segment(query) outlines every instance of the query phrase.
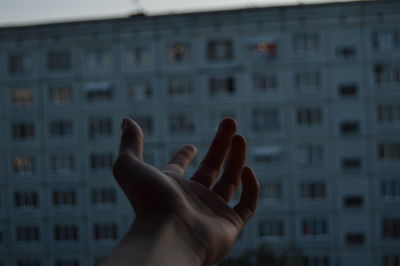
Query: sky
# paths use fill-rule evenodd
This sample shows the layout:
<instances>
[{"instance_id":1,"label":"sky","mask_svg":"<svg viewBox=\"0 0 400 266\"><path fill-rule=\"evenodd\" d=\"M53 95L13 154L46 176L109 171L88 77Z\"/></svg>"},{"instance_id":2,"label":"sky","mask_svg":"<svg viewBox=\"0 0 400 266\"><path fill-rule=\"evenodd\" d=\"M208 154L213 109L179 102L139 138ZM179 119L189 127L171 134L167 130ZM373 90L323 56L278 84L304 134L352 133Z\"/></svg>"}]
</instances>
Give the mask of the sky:
<instances>
[{"instance_id":1,"label":"sky","mask_svg":"<svg viewBox=\"0 0 400 266\"><path fill-rule=\"evenodd\" d=\"M78 20L127 16L136 13L140 10L147 14L151 14L176 13L192 11L206 10L227 9L249 7L257 7L275 5L296 4L339 2L345 2L345 0L330 1L328 0L203 0L199 1L187 0L0 0L0 26L25 25L53 22L74 21Z\"/></svg>"}]
</instances>

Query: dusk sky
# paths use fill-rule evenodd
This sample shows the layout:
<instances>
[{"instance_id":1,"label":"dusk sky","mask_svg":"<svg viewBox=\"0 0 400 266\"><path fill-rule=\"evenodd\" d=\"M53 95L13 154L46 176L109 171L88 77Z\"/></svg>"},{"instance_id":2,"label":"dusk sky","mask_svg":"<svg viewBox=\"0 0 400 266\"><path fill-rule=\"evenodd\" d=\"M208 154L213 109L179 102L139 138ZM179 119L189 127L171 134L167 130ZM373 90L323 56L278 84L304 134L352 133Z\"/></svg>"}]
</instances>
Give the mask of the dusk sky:
<instances>
[{"instance_id":1,"label":"dusk sky","mask_svg":"<svg viewBox=\"0 0 400 266\"><path fill-rule=\"evenodd\" d=\"M344 1L314 0L220 0L204 0L200 1L174 0L141 0L137 6L137 0L71 0L67 1L63 0L0 0L0 26L4 26L34 24L38 24L46 22L53 22L77 20L98 18L127 16L136 12L141 8L146 14L174 13L201 10L224 9L250 7L258 7L271 5L275 5L317 3L340 2L346 2Z\"/></svg>"}]
</instances>

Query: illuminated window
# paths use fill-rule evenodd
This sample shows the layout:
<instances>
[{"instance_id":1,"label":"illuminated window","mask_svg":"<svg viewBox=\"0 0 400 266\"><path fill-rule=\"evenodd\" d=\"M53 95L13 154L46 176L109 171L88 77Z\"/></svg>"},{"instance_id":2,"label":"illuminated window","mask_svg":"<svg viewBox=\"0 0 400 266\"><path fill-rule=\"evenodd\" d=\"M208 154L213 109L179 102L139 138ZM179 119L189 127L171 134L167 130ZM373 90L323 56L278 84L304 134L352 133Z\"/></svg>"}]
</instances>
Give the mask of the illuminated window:
<instances>
[{"instance_id":1,"label":"illuminated window","mask_svg":"<svg viewBox=\"0 0 400 266\"><path fill-rule=\"evenodd\" d=\"M19 107L27 107L32 105L34 101L34 93L32 88L16 88L11 91L11 100L13 104Z\"/></svg>"},{"instance_id":2,"label":"illuminated window","mask_svg":"<svg viewBox=\"0 0 400 266\"><path fill-rule=\"evenodd\" d=\"M268 60L272 60L276 58L278 50L278 47L275 41L263 41L261 40L256 42L252 42L249 47L250 53L253 59Z\"/></svg>"},{"instance_id":3,"label":"illuminated window","mask_svg":"<svg viewBox=\"0 0 400 266\"><path fill-rule=\"evenodd\" d=\"M51 103L54 104L58 105L61 104L67 104L71 102L72 100L72 88L68 86L53 86L49 88L49 95Z\"/></svg>"},{"instance_id":4,"label":"illuminated window","mask_svg":"<svg viewBox=\"0 0 400 266\"><path fill-rule=\"evenodd\" d=\"M188 60L188 46L184 44L180 43L175 43L169 47L169 59L171 62L180 63Z\"/></svg>"},{"instance_id":5,"label":"illuminated window","mask_svg":"<svg viewBox=\"0 0 400 266\"><path fill-rule=\"evenodd\" d=\"M35 160L33 156L17 156L19 157L14 157L12 161L13 167L13 172L18 175L33 175L36 171L36 164Z\"/></svg>"}]
</instances>

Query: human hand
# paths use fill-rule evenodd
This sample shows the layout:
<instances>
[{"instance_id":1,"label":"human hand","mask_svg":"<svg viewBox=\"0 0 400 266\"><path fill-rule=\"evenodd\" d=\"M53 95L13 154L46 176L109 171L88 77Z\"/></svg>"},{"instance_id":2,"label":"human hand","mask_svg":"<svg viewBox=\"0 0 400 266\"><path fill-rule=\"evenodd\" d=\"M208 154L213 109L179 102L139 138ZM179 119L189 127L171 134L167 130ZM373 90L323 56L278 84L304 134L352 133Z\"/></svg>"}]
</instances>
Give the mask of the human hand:
<instances>
[{"instance_id":1,"label":"human hand","mask_svg":"<svg viewBox=\"0 0 400 266\"><path fill-rule=\"evenodd\" d=\"M185 251L191 253L203 265L209 265L222 259L228 252L246 223L255 211L258 199L259 185L251 169L244 166L246 155L246 143L243 137L235 134L236 130L236 123L233 119L227 118L222 121L214 139L206 155L198 168L190 179L185 179L183 175L185 169L196 155L197 151L193 145L186 145L177 152L163 170L159 170L143 161L143 133L139 126L131 119L125 118L122 124L123 130L119 154L113 168L114 176L128 198L133 207L136 214L136 220L131 230L136 231L141 227L146 231L172 225L168 238L177 238L176 245L183 245ZM240 199L237 205L232 209L228 204L241 182L243 187ZM225 161L225 167L219 180L217 179Z\"/></svg>"}]
</instances>

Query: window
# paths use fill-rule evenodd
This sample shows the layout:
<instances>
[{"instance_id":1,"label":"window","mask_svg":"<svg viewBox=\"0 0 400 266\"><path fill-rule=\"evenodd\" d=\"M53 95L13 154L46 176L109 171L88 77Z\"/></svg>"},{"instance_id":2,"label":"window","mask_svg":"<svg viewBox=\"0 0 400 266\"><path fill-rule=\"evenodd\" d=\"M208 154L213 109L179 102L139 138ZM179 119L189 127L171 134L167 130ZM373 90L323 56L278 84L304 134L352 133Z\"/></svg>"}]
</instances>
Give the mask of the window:
<instances>
[{"instance_id":1,"label":"window","mask_svg":"<svg viewBox=\"0 0 400 266\"><path fill-rule=\"evenodd\" d=\"M302 33L298 34L293 35L293 47L294 51L298 54L309 54L314 52L318 50L319 48L319 35L315 33Z\"/></svg>"},{"instance_id":2,"label":"window","mask_svg":"<svg viewBox=\"0 0 400 266\"><path fill-rule=\"evenodd\" d=\"M31 59L32 58L27 55L23 54L10 54L8 57L8 73L11 75L21 75L26 74L31 70L32 64Z\"/></svg>"},{"instance_id":3,"label":"window","mask_svg":"<svg viewBox=\"0 0 400 266\"><path fill-rule=\"evenodd\" d=\"M110 50L102 47L94 47L86 49L86 58L85 62L87 67L91 69L105 68L110 67L112 63L112 59Z\"/></svg>"},{"instance_id":4,"label":"window","mask_svg":"<svg viewBox=\"0 0 400 266\"><path fill-rule=\"evenodd\" d=\"M106 118L93 118L89 120L89 138L92 139L99 137L108 137L112 135L112 123L112 119Z\"/></svg>"},{"instance_id":5,"label":"window","mask_svg":"<svg viewBox=\"0 0 400 266\"><path fill-rule=\"evenodd\" d=\"M322 182L305 182L300 184L299 189L299 194L301 199L312 200L321 200L326 199L327 195L326 188L326 184Z\"/></svg>"},{"instance_id":6,"label":"window","mask_svg":"<svg viewBox=\"0 0 400 266\"><path fill-rule=\"evenodd\" d=\"M348 208L358 208L362 207L363 203L363 197L358 195L349 195L344 197L343 202L344 206Z\"/></svg>"},{"instance_id":7,"label":"window","mask_svg":"<svg viewBox=\"0 0 400 266\"><path fill-rule=\"evenodd\" d=\"M254 163L258 165L259 166L269 167L276 166L281 163L282 152L279 146L267 146L265 147L258 147L254 149L254 153L253 157Z\"/></svg>"},{"instance_id":8,"label":"window","mask_svg":"<svg viewBox=\"0 0 400 266\"><path fill-rule=\"evenodd\" d=\"M261 237L274 237L278 238L280 237L284 237L285 234L284 229L284 225L283 221L279 220L263 220L258 223L258 236Z\"/></svg>"},{"instance_id":9,"label":"window","mask_svg":"<svg viewBox=\"0 0 400 266\"><path fill-rule=\"evenodd\" d=\"M375 83L378 85L396 85L400 84L400 66L384 64L377 64L374 69L374 73Z\"/></svg>"},{"instance_id":10,"label":"window","mask_svg":"<svg viewBox=\"0 0 400 266\"><path fill-rule=\"evenodd\" d=\"M383 124L385 123L389 124L400 123L400 105L398 104L388 104L384 105L379 105L376 110L377 110L377 118L378 122Z\"/></svg>"},{"instance_id":11,"label":"window","mask_svg":"<svg viewBox=\"0 0 400 266\"><path fill-rule=\"evenodd\" d=\"M153 134L154 130L154 122L153 117L152 117L149 115L131 115L130 117L137 122L142 129L145 135L149 135Z\"/></svg>"},{"instance_id":12,"label":"window","mask_svg":"<svg viewBox=\"0 0 400 266\"><path fill-rule=\"evenodd\" d=\"M111 207L115 206L117 201L117 197L115 189L111 188L98 188L96 189L92 189L91 194L91 199L92 205L96 206L97 207Z\"/></svg>"},{"instance_id":13,"label":"window","mask_svg":"<svg viewBox=\"0 0 400 266\"><path fill-rule=\"evenodd\" d=\"M70 69L71 67L70 51L52 51L47 54L47 69L50 71L65 71Z\"/></svg>"},{"instance_id":14,"label":"window","mask_svg":"<svg viewBox=\"0 0 400 266\"><path fill-rule=\"evenodd\" d=\"M27 122L25 123L13 123L12 126L12 136L14 140L23 141L28 140L32 140L35 136L35 127L33 122Z\"/></svg>"},{"instance_id":15,"label":"window","mask_svg":"<svg viewBox=\"0 0 400 266\"><path fill-rule=\"evenodd\" d=\"M233 59L233 44L231 40L218 40L216 41L209 41L207 45L207 58L210 60L228 60Z\"/></svg>"},{"instance_id":16,"label":"window","mask_svg":"<svg viewBox=\"0 0 400 266\"><path fill-rule=\"evenodd\" d=\"M396 201L400 200L400 180L384 180L386 181L381 181L380 186L380 194L382 199L386 201Z\"/></svg>"},{"instance_id":17,"label":"window","mask_svg":"<svg viewBox=\"0 0 400 266\"><path fill-rule=\"evenodd\" d=\"M16 229L16 238L17 242L24 242L28 244L31 243L40 241L39 228L36 226L17 226Z\"/></svg>"},{"instance_id":18,"label":"window","mask_svg":"<svg viewBox=\"0 0 400 266\"><path fill-rule=\"evenodd\" d=\"M341 46L343 47L338 47L336 51L337 56L344 59L351 59L356 57L357 53L357 51L355 47L353 46Z\"/></svg>"},{"instance_id":19,"label":"window","mask_svg":"<svg viewBox=\"0 0 400 266\"><path fill-rule=\"evenodd\" d=\"M358 89L357 85L352 83L347 83L349 84L343 84L339 86L338 91L339 96L343 98L349 98L357 96L358 90Z\"/></svg>"},{"instance_id":20,"label":"window","mask_svg":"<svg viewBox=\"0 0 400 266\"><path fill-rule=\"evenodd\" d=\"M128 97L136 101L144 101L149 100L151 99L153 94L152 89L150 82L142 81L135 81L137 82L133 82L128 85Z\"/></svg>"},{"instance_id":21,"label":"window","mask_svg":"<svg viewBox=\"0 0 400 266\"><path fill-rule=\"evenodd\" d=\"M400 36L398 31L394 30L380 30L372 33L372 45L374 49L379 51L390 50L394 49L399 48L400 42Z\"/></svg>"},{"instance_id":22,"label":"window","mask_svg":"<svg viewBox=\"0 0 400 266\"><path fill-rule=\"evenodd\" d=\"M109 171L111 168L113 163L114 157L112 153L95 153L97 154L92 154L90 157L90 165L92 170L95 171Z\"/></svg>"},{"instance_id":23,"label":"window","mask_svg":"<svg viewBox=\"0 0 400 266\"><path fill-rule=\"evenodd\" d=\"M254 132L269 132L274 131L274 132L280 129L280 121L279 112L277 108L263 108L259 107L261 108L253 108L252 113L252 128Z\"/></svg>"},{"instance_id":24,"label":"window","mask_svg":"<svg viewBox=\"0 0 400 266\"><path fill-rule=\"evenodd\" d=\"M319 144L304 144L299 147L297 151L297 156L296 156L298 164L303 165L308 167L313 165L316 166L321 166L323 162L324 154L323 145Z\"/></svg>"},{"instance_id":25,"label":"window","mask_svg":"<svg viewBox=\"0 0 400 266\"><path fill-rule=\"evenodd\" d=\"M319 71L309 71L305 72L299 72L294 74L294 84L296 88L303 89L315 89L321 86L321 75Z\"/></svg>"},{"instance_id":26,"label":"window","mask_svg":"<svg viewBox=\"0 0 400 266\"><path fill-rule=\"evenodd\" d=\"M261 186L261 194L260 198L270 200L282 200L283 198L283 192L282 183L278 181L274 181L276 182L268 182Z\"/></svg>"},{"instance_id":27,"label":"window","mask_svg":"<svg viewBox=\"0 0 400 266\"><path fill-rule=\"evenodd\" d=\"M360 129L359 122L357 121L345 121L340 124L340 131L342 135L356 135L359 133Z\"/></svg>"},{"instance_id":28,"label":"window","mask_svg":"<svg viewBox=\"0 0 400 266\"><path fill-rule=\"evenodd\" d=\"M235 92L235 81L233 77L215 77L209 79L209 94L212 96L226 96L233 95Z\"/></svg>"},{"instance_id":29,"label":"window","mask_svg":"<svg viewBox=\"0 0 400 266\"><path fill-rule=\"evenodd\" d=\"M56 190L52 192L52 199L53 205L57 208L72 208L77 206L77 194L75 190Z\"/></svg>"},{"instance_id":30,"label":"window","mask_svg":"<svg viewBox=\"0 0 400 266\"><path fill-rule=\"evenodd\" d=\"M86 84L85 89L86 93L86 97L89 102L104 101L108 101L112 100L113 96L113 87L111 83L107 82L91 82Z\"/></svg>"},{"instance_id":31,"label":"window","mask_svg":"<svg viewBox=\"0 0 400 266\"><path fill-rule=\"evenodd\" d=\"M400 266L400 254L384 254L382 258L382 266Z\"/></svg>"},{"instance_id":32,"label":"window","mask_svg":"<svg viewBox=\"0 0 400 266\"><path fill-rule=\"evenodd\" d=\"M67 154L59 154L57 155L52 155L50 159L51 165L51 170L57 174L59 175L70 174L74 172L75 168L75 158L73 155Z\"/></svg>"},{"instance_id":33,"label":"window","mask_svg":"<svg viewBox=\"0 0 400 266\"><path fill-rule=\"evenodd\" d=\"M152 56L150 47L144 46L139 46L135 47L132 47L127 49L126 60L127 65L130 66L142 66L151 64L152 60Z\"/></svg>"},{"instance_id":34,"label":"window","mask_svg":"<svg viewBox=\"0 0 400 266\"><path fill-rule=\"evenodd\" d=\"M177 114L173 114L169 115L169 132L172 134L189 134L194 133L195 129L194 120L192 113L181 113Z\"/></svg>"},{"instance_id":35,"label":"window","mask_svg":"<svg viewBox=\"0 0 400 266\"><path fill-rule=\"evenodd\" d=\"M346 158L343 158L341 163L342 165L342 169L345 170L356 170L360 169L362 165L361 164L361 159L356 157L350 157Z\"/></svg>"},{"instance_id":36,"label":"window","mask_svg":"<svg viewBox=\"0 0 400 266\"><path fill-rule=\"evenodd\" d=\"M253 42L250 44L249 49L250 54L253 59L266 60L272 60L276 58L277 56L278 50L278 46L275 40L268 40L264 41L262 40L258 40L260 41Z\"/></svg>"},{"instance_id":37,"label":"window","mask_svg":"<svg viewBox=\"0 0 400 266\"><path fill-rule=\"evenodd\" d=\"M188 52L189 50L187 45L180 43L175 43L168 48L168 53L169 61L176 63L180 63L188 60Z\"/></svg>"},{"instance_id":38,"label":"window","mask_svg":"<svg viewBox=\"0 0 400 266\"><path fill-rule=\"evenodd\" d=\"M42 265L39 260L35 259L18 259L17 262L16 266L40 266Z\"/></svg>"},{"instance_id":39,"label":"window","mask_svg":"<svg viewBox=\"0 0 400 266\"><path fill-rule=\"evenodd\" d=\"M68 224L70 225L55 225L53 228L53 239L56 241L75 241L79 240L79 230L77 225L73 224Z\"/></svg>"},{"instance_id":40,"label":"window","mask_svg":"<svg viewBox=\"0 0 400 266\"><path fill-rule=\"evenodd\" d=\"M192 87L190 81L185 79L173 79L175 80L170 80L168 86L168 95L175 98L180 97L187 97L191 95L192 93Z\"/></svg>"},{"instance_id":41,"label":"window","mask_svg":"<svg viewBox=\"0 0 400 266\"><path fill-rule=\"evenodd\" d=\"M308 218L302 220L301 225L302 231L302 235L305 237L326 236L328 233L328 223L327 219L323 218Z\"/></svg>"},{"instance_id":42,"label":"window","mask_svg":"<svg viewBox=\"0 0 400 266\"><path fill-rule=\"evenodd\" d=\"M297 110L297 124L302 127L310 127L321 126L322 124L322 110L319 108L300 108L298 109Z\"/></svg>"},{"instance_id":43,"label":"window","mask_svg":"<svg viewBox=\"0 0 400 266\"><path fill-rule=\"evenodd\" d=\"M21 192L15 192L14 195L14 204L15 208L20 209L27 209L38 208L39 206L39 198L37 193L32 191L27 191L23 192L19 191Z\"/></svg>"},{"instance_id":44,"label":"window","mask_svg":"<svg viewBox=\"0 0 400 266\"><path fill-rule=\"evenodd\" d=\"M345 240L348 245L360 245L364 244L365 240L365 236L364 233L353 233L355 232L346 234L346 240Z\"/></svg>"},{"instance_id":45,"label":"window","mask_svg":"<svg viewBox=\"0 0 400 266\"><path fill-rule=\"evenodd\" d=\"M51 137L64 138L72 135L73 133L73 122L69 120L53 120L55 121L50 121L49 127L50 129L50 133Z\"/></svg>"},{"instance_id":46,"label":"window","mask_svg":"<svg viewBox=\"0 0 400 266\"><path fill-rule=\"evenodd\" d=\"M15 156L12 160L12 167L14 174L20 175L22 176L27 175L31 175L35 174L36 170L36 165L35 158L32 156Z\"/></svg>"},{"instance_id":47,"label":"window","mask_svg":"<svg viewBox=\"0 0 400 266\"><path fill-rule=\"evenodd\" d=\"M396 162L400 161L400 142L386 142L384 143L379 143L378 146L378 158L382 161L386 161L390 162L391 161Z\"/></svg>"},{"instance_id":48,"label":"window","mask_svg":"<svg viewBox=\"0 0 400 266\"><path fill-rule=\"evenodd\" d=\"M60 260L59 259L55 261L55 265L53 266L79 266L81 265L79 261L79 260L74 259L70 259Z\"/></svg>"},{"instance_id":49,"label":"window","mask_svg":"<svg viewBox=\"0 0 400 266\"><path fill-rule=\"evenodd\" d=\"M278 85L278 80L276 74L257 74L253 75L253 90L256 92L266 92L271 91L277 89Z\"/></svg>"},{"instance_id":50,"label":"window","mask_svg":"<svg viewBox=\"0 0 400 266\"><path fill-rule=\"evenodd\" d=\"M17 107L31 107L34 102L34 93L32 88L16 88L11 91L11 100L13 104Z\"/></svg>"},{"instance_id":51,"label":"window","mask_svg":"<svg viewBox=\"0 0 400 266\"><path fill-rule=\"evenodd\" d=\"M303 258L303 262L302 266L330 266L330 260L328 256L322 255L316 255L314 256L306 256Z\"/></svg>"},{"instance_id":52,"label":"window","mask_svg":"<svg viewBox=\"0 0 400 266\"><path fill-rule=\"evenodd\" d=\"M382 219L382 237L388 239L396 239L396 240L400 239L400 218L390 218L386 217Z\"/></svg>"},{"instance_id":53,"label":"window","mask_svg":"<svg viewBox=\"0 0 400 266\"><path fill-rule=\"evenodd\" d=\"M93 233L94 239L98 241L101 240L116 240L118 237L118 228L116 224L114 223L112 223L98 224L97 223L93 225Z\"/></svg>"},{"instance_id":54,"label":"window","mask_svg":"<svg viewBox=\"0 0 400 266\"><path fill-rule=\"evenodd\" d=\"M49 95L50 101L51 103L56 105L67 104L71 102L72 100L72 88L69 86L51 86L53 87L49 87Z\"/></svg>"}]
</instances>

